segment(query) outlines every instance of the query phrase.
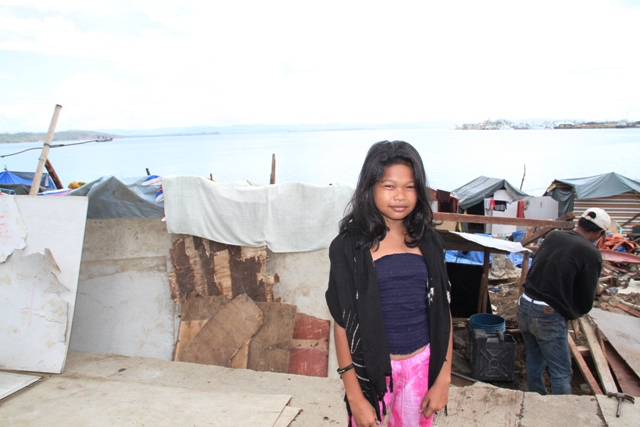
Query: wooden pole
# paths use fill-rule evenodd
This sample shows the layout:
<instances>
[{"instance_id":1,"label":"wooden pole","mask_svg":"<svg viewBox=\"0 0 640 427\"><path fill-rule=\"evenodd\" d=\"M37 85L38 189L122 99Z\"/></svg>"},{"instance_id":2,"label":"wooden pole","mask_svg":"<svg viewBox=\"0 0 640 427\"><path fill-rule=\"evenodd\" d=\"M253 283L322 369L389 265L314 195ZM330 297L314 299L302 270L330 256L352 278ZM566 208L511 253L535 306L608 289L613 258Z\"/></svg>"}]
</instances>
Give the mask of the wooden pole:
<instances>
[{"instance_id":1,"label":"wooden pole","mask_svg":"<svg viewBox=\"0 0 640 427\"><path fill-rule=\"evenodd\" d=\"M478 301L477 309L477 313L484 313L491 312L491 310L487 308L488 290L489 275L490 265L490 253L486 248L484 252L483 274L481 280Z\"/></svg>"},{"instance_id":2,"label":"wooden pole","mask_svg":"<svg viewBox=\"0 0 640 427\"><path fill-rule=\"evenodd\" d=\"M276 158L275 154L272 154L272 163L271 167L270 184L272 185L276 183Z\"/></svg>"},{"instance_id":3,"label":"wooden pole","mask_svg":"<svg viewBox=\"0 0 640 427\"><path fill-rule=\"evenodd\" d=\"M48 154L59 115L62 105L56 104L53 115L48 132L47 133L39 161L38 166L34 175L32 183L29 194L30 196L37 195L40 185L40 183L44 167L47 160Z\"/></svg>"},{"instance_id":4,"label":"wooden pole","mask_svg":"<svg viewBox=\"0 0 640 427\"><path fill-rule=\"evenodd\" d=\"M64 187L51 163L47 157L47 159L45 165L45 166L57 189L63 189Z\"/></svg>"}]
</instances>

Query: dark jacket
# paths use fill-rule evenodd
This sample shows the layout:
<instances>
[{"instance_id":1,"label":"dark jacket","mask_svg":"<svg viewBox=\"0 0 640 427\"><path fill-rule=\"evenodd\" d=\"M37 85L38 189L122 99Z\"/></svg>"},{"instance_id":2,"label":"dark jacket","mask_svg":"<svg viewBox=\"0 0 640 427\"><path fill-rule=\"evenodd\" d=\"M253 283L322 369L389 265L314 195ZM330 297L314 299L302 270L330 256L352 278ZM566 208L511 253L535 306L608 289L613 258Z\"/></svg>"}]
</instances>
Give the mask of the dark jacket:
<instances>
[{"instance_id":1,"label":"dark jacket","mask_svg":"<svg viewBox=\"0 0 640 427\"><path fill-rule=\"evenodd\" d=\"M536 253L526 280L524 284L525 292L531 298L543 301L553 308L567 320L575 319L589 312L592 308L599 278L602 268L602 257L599 250L590 242L576 231L554 231L548 234Z\"/></svg>"},{"instance_id":2,"label":"dark jacket","mask_svg":"<svg viewBox=\"0 0 640 427\"><path fill-rule=\"evenodd\" d=\"M386 392L386 376L391 376L391 362L385 334L375 268L369 248L357 248L354 235L344 232L337 236L330 245L329 254L331 263L329 283L325 296L331 314L335 322L345 329L356 373L361 387L365 396L375 409L380 420L378 400L381 400ZM451 288L446 270L444 241L435 230L430 230L419 247L427 264L428 276L427 308L430 335L431 355L429 367L429 388L433 385L445 360L449 342L451 325L449 305ZM347 411L351 413L347 401Z\"/></svg>"}]
</instances>

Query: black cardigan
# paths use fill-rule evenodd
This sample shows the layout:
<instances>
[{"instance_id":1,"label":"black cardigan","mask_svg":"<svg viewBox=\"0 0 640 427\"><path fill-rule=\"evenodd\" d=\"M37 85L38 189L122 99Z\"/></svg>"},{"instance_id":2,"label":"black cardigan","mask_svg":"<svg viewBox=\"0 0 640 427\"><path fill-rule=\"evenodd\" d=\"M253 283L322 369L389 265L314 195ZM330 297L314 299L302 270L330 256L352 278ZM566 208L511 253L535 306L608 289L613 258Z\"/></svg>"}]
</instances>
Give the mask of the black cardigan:
<instances>
[{"instance_id":1,"label":"black cardigan","mask_svg":"<svg viewBox=\"0 0 640 427\"><path fill-rule=\"evenodd\" d=\"M328 307L335 322L346 330L350 351L360 385L365 396L375 409L380 421L379 402L386 392L386 376L391 376L391 362L385 334L377 283L377 276L369 248L357 248L354 236L347 231L337 236L330 245L329 254L331 262L329 284L325 295ZM427 301L431 351L429 370L429 387L432 386L439 374L446 357L450 336L451 323L449 306L451 289L446 268L444 242L436 230L430 230L419 247L427 264L428 272L428 284ZM347 401L347 412L351 414L350 408Z\"/></svg>"}]
</instances>

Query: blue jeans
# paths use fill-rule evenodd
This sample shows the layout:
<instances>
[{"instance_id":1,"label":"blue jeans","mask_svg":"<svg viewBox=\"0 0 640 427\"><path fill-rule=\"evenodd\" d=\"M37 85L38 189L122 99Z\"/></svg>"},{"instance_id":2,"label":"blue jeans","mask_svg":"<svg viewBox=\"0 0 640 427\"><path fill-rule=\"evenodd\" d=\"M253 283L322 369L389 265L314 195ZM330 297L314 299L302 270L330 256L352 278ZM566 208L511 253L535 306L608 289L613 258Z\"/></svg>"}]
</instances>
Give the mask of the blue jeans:
<instances>
[{"instance_id":1,"label":"blue jeans","mask_svg":"<svg viewBox=\"0 0 640 427\"><path fill-rule=\"evenodd\" d=\"M529 391L536 392L542 395L547 394L543 379L543 370L548 367L551 383L551 394L572 394L571 381L572 377L571 358L568 343L567 321L550 307L541 305L528 301L521 297L519 302L518 313L518 323L525 346L527 379Z\"/></svg>"}]
</instances>

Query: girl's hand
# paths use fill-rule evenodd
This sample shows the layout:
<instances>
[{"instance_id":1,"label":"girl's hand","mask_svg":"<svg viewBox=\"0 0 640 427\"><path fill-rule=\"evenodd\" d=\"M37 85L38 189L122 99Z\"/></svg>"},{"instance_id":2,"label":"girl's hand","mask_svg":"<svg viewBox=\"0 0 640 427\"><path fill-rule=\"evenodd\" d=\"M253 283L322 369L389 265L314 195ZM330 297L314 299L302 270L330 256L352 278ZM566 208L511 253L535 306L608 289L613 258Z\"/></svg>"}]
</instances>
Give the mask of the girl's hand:
<instances>
[{"instance_id":1,"label":"girl's hand","mask_svg":"<svg viewBox=\"0 0 640 427\"><path fill-rule=\"evenodd\" d=\"M428 391L423 400L419 411L427 418L431 417L436 412L444 408L448 402L450 378L448 382L439 376L433 385Z\"/></svg>"},{"instance_id":2,"label":"girl's hand","mask_svg":"<svg viewBox=\"0 0 640 427\"><path fill-rule=\"evenodd\" d=\"M357 427L377 427L379 424L377 420L375 409L373 407L364 397L353 402L349 402L353 418L356 423Z\"/></svg>"}]
</instances>

